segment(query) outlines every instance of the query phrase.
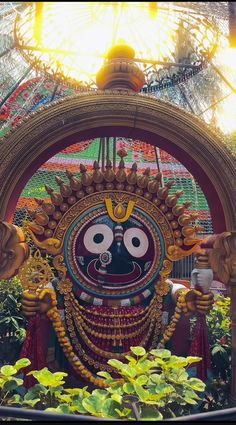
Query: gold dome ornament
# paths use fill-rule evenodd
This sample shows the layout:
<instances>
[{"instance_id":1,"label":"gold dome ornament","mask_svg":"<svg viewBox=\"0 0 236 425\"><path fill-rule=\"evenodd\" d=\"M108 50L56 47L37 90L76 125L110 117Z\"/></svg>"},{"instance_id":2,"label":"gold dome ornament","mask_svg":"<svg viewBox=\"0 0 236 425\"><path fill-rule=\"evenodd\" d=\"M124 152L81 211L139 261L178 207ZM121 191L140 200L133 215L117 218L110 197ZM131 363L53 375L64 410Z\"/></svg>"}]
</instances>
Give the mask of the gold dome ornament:
<instances>
[{"instance_id":1,"label":"gold dome ornament","mask_svg":"<svg viewBox=\"0 0 236 425\"><path fill-rule=\"evenodd\" d=\"M135 62L135 52L133 48L123 43L119 45L113 47L109 50L106 63L102 67L96 76L96 83L99 89L103 90L108 89L122 89L131 90L139 92L145 83L145 79L144 74Z\"/></svg>"}]
</instances>

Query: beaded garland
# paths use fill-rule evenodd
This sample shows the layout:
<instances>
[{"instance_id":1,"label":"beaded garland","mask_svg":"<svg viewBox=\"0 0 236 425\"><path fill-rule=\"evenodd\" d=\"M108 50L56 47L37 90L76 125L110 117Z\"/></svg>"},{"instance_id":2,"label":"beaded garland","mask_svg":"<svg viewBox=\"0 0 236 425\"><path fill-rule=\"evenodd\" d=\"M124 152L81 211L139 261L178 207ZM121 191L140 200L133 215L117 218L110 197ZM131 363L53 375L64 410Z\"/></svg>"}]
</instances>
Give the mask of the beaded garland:
<instances>
[{"instance_id":1,"label":"beaded garland","mask_svg":"<svg viewBox=\"0 0 236 425\"><path fill-rule=\"evenodd\" d=\"M104 370L110 372L114 371L112 367L101 362L101 360L113 358L124 360L127 355L131 353L130 350L122 353L110 352L98 347L98 344L94 344L88 336L86 331L92 336L92 329L81 324L80 319L85 322L85 315L83 310L88 313L88 310L81 306L75 298L72 293L64 293L67 328L70 335L70 340L66 335L66 331L65 326L60 316L57 306L57 301L55 292L51 289L45 289L40 293L39 297L41 301L45 295L49 294L51 298L51 307L47 313L48 318L51 320L61 346L67 358L76 372L84 378L95 384L102 388L106 385L103 380L97 378L83 365L78 356L81 356L86 363L98 370ZM151 305L136 313L136 317L144 316L133 323L134 327L138 325L149 314L150 318L144 326L148 329L140 344L141 346L153 348L157 346L164 347L166 343L172 336L182 311L187 314L185 297L189 290L181 290L178 296L175 311L170 323L165 330L162 339L158 345L158 339L160 335L161 327L162 305L163 298L170 290L168 282L158 282L155 288L156 290L155 296L152 301ZM119 319L119 324L114 325L114 330L119 329L119 332L132 326L127 322L127 328L120 324L123 318L130 319L134 314L129 314L125 308L122 314L116 310L118 314L114 316ZM120 334L108 335L102 332L95 336L104 339L102 340L111 339L118 344L128 336ZM92 357L83 349L76 336L75 326L77 327L80 337L92 352ZM144 334L139 328L137 334ZM108 318L108 314L103 314L104 318ZM77 349L77 355L73 348ZM133 338L132 333L129 337ZM95 312L100 316L99 312ZM71 338L73 346L70 341Z\"/></svg>"}]
</instances>

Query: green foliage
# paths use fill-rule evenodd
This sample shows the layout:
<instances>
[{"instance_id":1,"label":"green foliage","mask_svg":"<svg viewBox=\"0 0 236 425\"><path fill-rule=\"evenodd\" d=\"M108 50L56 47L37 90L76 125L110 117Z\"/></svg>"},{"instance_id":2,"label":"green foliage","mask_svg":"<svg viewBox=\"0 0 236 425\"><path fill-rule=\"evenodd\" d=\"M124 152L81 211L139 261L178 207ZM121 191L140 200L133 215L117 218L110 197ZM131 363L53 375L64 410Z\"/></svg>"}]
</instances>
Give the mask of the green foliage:
<instances>
[{"instance_id":1,"label":"green foliage","mask_svg":"<svg viewBox=\"0 0 236 425\"><path fill-rule=\"evenodd\" d=\"M106 389L96 389L91 392L87 391L87 387L68 389L63 387L67 374L63 372L52 373L46 367L39 371L32 371L27 375L33 375L38 382L22 396L15 391L24 383L17 376L19 370L29 365L30 361L22 358L13 365L4 365L0 371L0 384L2 404L33 409L37 409L64 414L85 414L103 418L136 420L131 403L133 399L137 399L137 407L142 420L160 420L189 413L192 405L196 405L200 399L197 393L204 391L205 385L202 381L196 378L189 378L186 369L191 364L201 360L200 358L171 356L170 350L153 350L148 354L143 347L131 347L132 355L127 357L128 363L124 363L114 359L108 361L117 371L119 378L115 379L107 372L99 372L98 375L103 377L108 385Z\"/></svg>"},{"instance_id":2,"label":"green foliage","mask_svg":"<svg viewBox=\"0 0 236 425\"><path fill-rule=\"evenodd\" d=\"M214 378L218 379L222 379L226 382L230 379L230 372L231 338L231 330L230 332L231 323L229 315L230 307L230 298L228 297L217 296L216 300L211 311L207 317L207 322L209 330L209 340L211 348L212 362L213 366Z\"/></svg>"},{"instance_id":3,"label":"green foliage","mask_svg":"<svg viewBox=\"0 0 236 425\"><path fill-rule=\"evenodd\" d=\"M153 350L148 354L143 347L131 347L132 356L127 356L128 363L124 363L113 359L107 363L115 368L122 379L113 379L109 373L105 372L99 372L98 375L104 377L109 386L106 391L111 394L112 399L118 403L123 404L122 399L127 395L137 397L141 419L154 420L160 420L189 413L192 405L196 405L200 399L196 392L203 392L205 388L205 384L200 380L196 378L189 378L186 368L202 359L195 357L182 357L172 356L170 350L161 349ZM128 409L125 414L127 419L134 419L134 415L132 410ZM115 410L119 414L120 418L124 417L124 409L119 408Z\"/></svg>"},{"instance_id":4,"label":"green foliage","mask_svg":"<svg viewBox=\"0 0 236 425\"><path fill-rule=\"evenodd\" d=\"M14 362L19 356L20 351L26 335L26 320L24 316L21 312L21 303L22 287L18 278L16 277L8 280L0 280L0 354L0 361L4 362L6 358L10 362Z\"/></svg>"},{"instance_id":5,"label":"green foliage","mask_svg":"<svg viewBox=\"0 0 236 425\"><path fill-rule=\"evenodd\" d=\"M18 375L20 370L26 367L31 363L28 359L20 359L13 365L5 365L1 367L0 372L0 405L10 404L12 398L16 396L14 394L18 387L19 387L23 384L23 380L18 378L17 375Z\"/></svg>"},{"instance_id":6,"label":"green foliage","mask_svg":"<svg viewBox=\"0 0 236 425\"><path fill-rule=\"evenodd\" d=\"M203 405L203 411L215 410L230 407L230 403L229 399L230 393L231 358L231 331L230 308L230 297L223 297L218 295L212 309L207 317L207 322L209 330L209 339L211 350L213 377L212 381L207 386L205 399Z\"/></svg>"}]
</instances>

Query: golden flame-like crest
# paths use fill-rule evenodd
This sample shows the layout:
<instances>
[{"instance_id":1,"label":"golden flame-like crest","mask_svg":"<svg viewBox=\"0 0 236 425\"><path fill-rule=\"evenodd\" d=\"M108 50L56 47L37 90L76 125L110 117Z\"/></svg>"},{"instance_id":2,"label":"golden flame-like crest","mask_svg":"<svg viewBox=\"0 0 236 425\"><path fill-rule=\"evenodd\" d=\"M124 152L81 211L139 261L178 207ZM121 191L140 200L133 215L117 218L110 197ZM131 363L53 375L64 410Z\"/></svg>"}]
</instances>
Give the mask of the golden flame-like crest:
<instances>
[{"instance_id":1,"label":"golden flame-like crest","mask_svg":"<svg viewBox=\"0 0 236 425\"><path fill-rule=\"evenodd\" d=\"M45 186L47 192L50 196L52 202L46 202L43 200L36 199L39 207L34 211L30 212L35 221L26 223L27 228L34 242L39 248L44 249L53 255L56 255L62 252L62 242L54 237L54 232L63 216L76 203L90 195L98 193L104 192L104 200L109 216L114 222L121 223L127 221L132 213L135 205L135 201L134 197L140 197L154 205L165 218L174 239L174 245L168 247L166 254L167 258L172 261L176 261L186 256L190 255L199 248L201 241L197 236L197 232L204 230L203 227L196 224L197 213L189 213L187 210L192 203L188 201L179 206L178 201L184 191L177 191L170 195L170 190L174 183L172 180L163 185L161 183L161 175L159 171L155 177L150 176L150 169L148 168L140 175L137 174L137 163L133 164L128 173L125 169L124 155L123 153L118 167L115 171L109 159L103 172L97 161L94 162L93 173L88 173L86 168L82 163L80 166L80 176L76 176L69 171L65 171L70 182L65 182L62 178L56 177L56 181L60 189L60 193L56 193L50 186ZM106 193L111 192L131 193L132 199L125 206L122 200L113 207L111 196Z\"/></svg>"}]
</instances>

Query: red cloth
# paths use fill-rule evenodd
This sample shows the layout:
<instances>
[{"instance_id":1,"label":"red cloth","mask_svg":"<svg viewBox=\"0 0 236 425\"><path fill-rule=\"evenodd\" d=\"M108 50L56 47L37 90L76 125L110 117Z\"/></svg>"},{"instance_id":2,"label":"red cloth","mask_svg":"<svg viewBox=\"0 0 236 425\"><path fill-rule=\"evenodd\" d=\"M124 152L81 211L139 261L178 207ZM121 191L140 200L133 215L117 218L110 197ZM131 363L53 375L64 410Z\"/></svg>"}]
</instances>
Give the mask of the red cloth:
<instances>
[{"instance_id":1,"label":"red cloth","mask_svg":"<svg viewBox=\"0 0 236 425\"><path fill-rule=\"evenodd\" d=\"M207 379L207 372L211 367L211 356L208 335L208 328L206 323L206 319L205 315L198 313L198 319L197 324L195 329L191 346L190 355L195 356L202 357L202 361L197 363L196 364L197 373L197 377L205 382Z\"/></svg>"},{"instance_id":2,"label":"red cloth","mask_svg":"<svg viewBox=\"0 0 236 425\"><path fill-rule=\"evenodd\" d=\"M36 380L32 375L28 376L26 375L32 370L40 370L46 366L46 360L49 335L50 324L47 320L43 320L39 315L37 315L30 319L28 326L26 337L21 353L20 358L27 358L31 361L31 365L24 369L24 384L27 389L36 384Z\"/></svg>"}]
</instances>

